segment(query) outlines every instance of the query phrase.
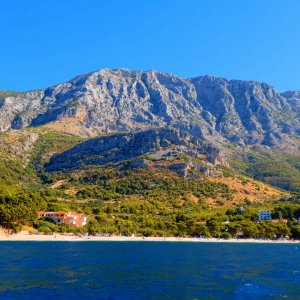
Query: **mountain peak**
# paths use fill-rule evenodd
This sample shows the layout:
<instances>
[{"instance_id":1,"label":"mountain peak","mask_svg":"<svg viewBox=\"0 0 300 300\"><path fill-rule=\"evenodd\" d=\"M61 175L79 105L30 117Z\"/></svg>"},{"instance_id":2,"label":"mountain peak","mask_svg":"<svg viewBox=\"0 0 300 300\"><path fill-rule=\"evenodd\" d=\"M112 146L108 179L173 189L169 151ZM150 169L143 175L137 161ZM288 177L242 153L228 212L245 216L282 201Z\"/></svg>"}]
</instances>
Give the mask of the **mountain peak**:
<instances>
[{"instance_id":1,"label":"mountain peak","mask_svg":"<svg viewBox=\"0 0 300 300\"><path fill-rule=\"evenodd\" d=\"M169 127L182 129L200 138L221 142L234 142L241 145L262 144L271 146L288 141L290 136L299 137L300 128L299 113L299 101L294 99L298 97L297 91L280 94L270 85L254 81L232 80L206 75L190 79L181 78L171 74L154 71L134 71L127 69L102 69L102 70L78 76L67 82L45 89L23 93L19 93L1 101L0 108L0 131L42 125L55 126L67 133L71 123L76 132L92 135L96 135L107 132L141 130L154 128Z\"/></svg>"}]
</instances>

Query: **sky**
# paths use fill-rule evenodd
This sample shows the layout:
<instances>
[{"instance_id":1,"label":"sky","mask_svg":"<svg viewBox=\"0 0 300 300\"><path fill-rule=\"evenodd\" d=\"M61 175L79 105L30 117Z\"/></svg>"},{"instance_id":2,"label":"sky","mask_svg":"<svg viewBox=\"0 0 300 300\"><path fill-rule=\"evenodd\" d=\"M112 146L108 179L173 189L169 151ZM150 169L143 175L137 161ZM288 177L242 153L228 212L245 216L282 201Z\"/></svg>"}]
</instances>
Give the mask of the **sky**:
<instances>
[{"instance_id":1,"label":"sky","mask_svg":"<svg viewBox=\"0 0 300 300\"><path fill-rule=\"evenodd\" d=\"M233 79L255 80L269 83L279 91L292 90L300 90L300 0L294 0L73 0L0 0L0 89L22 91L48 87L69 80L75 76L104 68L127 68L135 70L156 70L187 78L208 74Z\"/></svg>"}]
</instances>

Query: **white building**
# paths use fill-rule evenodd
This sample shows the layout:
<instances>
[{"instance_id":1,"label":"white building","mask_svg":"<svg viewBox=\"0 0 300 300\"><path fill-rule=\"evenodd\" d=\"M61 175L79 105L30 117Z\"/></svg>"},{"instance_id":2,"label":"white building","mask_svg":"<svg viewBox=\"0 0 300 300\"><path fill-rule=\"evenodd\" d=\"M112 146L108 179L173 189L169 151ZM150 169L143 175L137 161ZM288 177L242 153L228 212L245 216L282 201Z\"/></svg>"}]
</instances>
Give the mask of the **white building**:
<instances>
[{"instance_id":1,"label":"white building","mask_svg":"<svg viewBox=\"0 0 300 300\"><path fill-rule=\"evenodd\" d=\"M272 218L270 210L260 210L259 212L258 221L267 221L265 220L271 221L272 219Z\"/></svg>"}]
</instances>

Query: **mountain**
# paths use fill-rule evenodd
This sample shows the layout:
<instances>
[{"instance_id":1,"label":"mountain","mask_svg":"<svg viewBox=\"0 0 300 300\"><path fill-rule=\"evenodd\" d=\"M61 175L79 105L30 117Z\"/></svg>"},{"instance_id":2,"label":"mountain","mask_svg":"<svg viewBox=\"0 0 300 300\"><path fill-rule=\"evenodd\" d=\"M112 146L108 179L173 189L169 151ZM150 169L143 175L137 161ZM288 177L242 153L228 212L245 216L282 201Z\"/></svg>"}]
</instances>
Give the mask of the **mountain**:
<instances>
[{"instance_id":1,"label":"mountain","mask_svg":"<svg viewBox=\"0 0 300 300\"><path fill-rule=\"evenodd\" d=\"M32 226L42 232L65 231L95 234L106 234L154 236L228 236L243 231L250 236L271 237L275 235L299 237L295 218L299 218L300 172L299 137L300 132L299 109L300 93L291 91L280 94L268 84L251 81L230 80L208 76L186 79L155 71L139 72L122 69L118 70L113 69L90 73L46 89L21 93L0 90L0 226L13 231L21 230L20 225ZM62 211L77 211L85 213L90 218L86 229L78 229L56 226L46 220L36 221L37 210ZM255 222L259 209L271 209L275 218L289 218L288 225L270 223L268 229L262 224Z\"/></svg>"},{"instance_id":2,"label":"mountain","mask_svg":"<svg viewBox=\"0 0 300 300\"><path fill-rule=\"evenodd\" d=\"M209 141L216 145L233 142L241 146L259 144L274 147L280 145L291 144L296 150L299 146L300 125L299 114L299 92L289 92L281 94L268 84L252 81L230 80L209 76L202 76L190 79L183 79L169 74L153 71L142 72L123 69L106 69L99 71L79 76L67 82L49 88L17 94L12 94L0 100L0 131L30 127L43 126L55 131L87 137L92 137L103 133L140 131L155 128L170 127L183 130L195 136Z\"/></svg>"}]
</instances>

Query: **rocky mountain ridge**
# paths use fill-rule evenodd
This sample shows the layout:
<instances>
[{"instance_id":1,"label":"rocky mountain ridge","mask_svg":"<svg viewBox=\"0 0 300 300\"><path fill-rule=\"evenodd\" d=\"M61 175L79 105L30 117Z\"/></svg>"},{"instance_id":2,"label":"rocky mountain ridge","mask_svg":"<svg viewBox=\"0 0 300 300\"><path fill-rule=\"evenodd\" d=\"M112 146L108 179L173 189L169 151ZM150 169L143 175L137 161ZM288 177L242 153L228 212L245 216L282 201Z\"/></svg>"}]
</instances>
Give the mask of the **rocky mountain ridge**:
<instances>
[{"instance_id":1,"label":"rocky mountain ridge","mask_svg":"<svg viewBox=\"0 0 300 300\"><path fill-rule=\"evenodd\" d=\"M298 139L300 135L299 104L299 92L289 92L281 94L268 84L252 81L230 80L209 76L202 76L191 79L183 79L169 74L153 71L142 72L123 69L105 69L100 71L79 76L67 82L45 89L13 95L0 100L0 131L43 125L50 126L65 126L72 123L65 131L75 130L76 135L94 136L109 132L127 132L145 130L153 128L171 127L186 131L197 137L206 139L214 143L223 143L232 142L242 145L261 144L275 147L278 143L288 143L291 137Z\"/></svg>"},{"instance_id":2,"label":"rocky mountain ridge","mask_svg":"<svg viewBox=\"0 0 300 300\"><path fill-rule=\"evenodd\" d=\"M220 165L229 166L225 156L220 150L185 132L177 129L169 128L165 129L153 129L131 133L115 134L96 138L85 141L68 150L51 157L50 161L46 167L47 171L56 171L73 168L78 169L84 166L93 165L101 165L122 163L122 166L126 168L142 168L153 167L168 168L186 176L188 170L196 170L203 173L212 174L214 167ZM191 158L198 159L192 162ZM182 159L183 154L187 159Z\"/></svg>"}]
</instances>

